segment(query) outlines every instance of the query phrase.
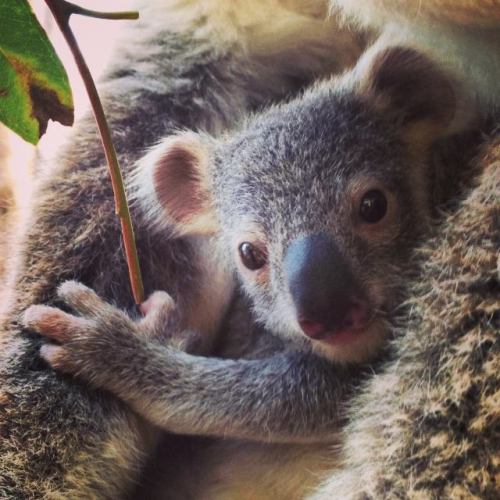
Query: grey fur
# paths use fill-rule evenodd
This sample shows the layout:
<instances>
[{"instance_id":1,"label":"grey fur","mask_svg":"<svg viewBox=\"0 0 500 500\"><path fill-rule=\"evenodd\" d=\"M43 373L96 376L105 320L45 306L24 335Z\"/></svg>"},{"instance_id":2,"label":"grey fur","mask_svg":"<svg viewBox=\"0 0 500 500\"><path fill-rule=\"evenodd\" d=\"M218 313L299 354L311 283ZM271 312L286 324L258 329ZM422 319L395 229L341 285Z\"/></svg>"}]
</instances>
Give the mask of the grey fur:
<instances>
[{"instance_id":1,"label":"grey fur","mask_svg":"<svg viewBox=\"0 0 500 500\"><path fill-rule=\"evenodd\" d=\"M76 278L91 286L101 295L124 309L133 310L118 227L115 219L110 185L101 147L92 119L88 116L75 127L73 138L50 175L39 182L30 223L23 246L18 250L24 258L18 270L12 306L2 324L0 374L0 497L12 498L117 498L130 491L150 450L148 431L139 418L117 399L48 370L38 355L40 340L19 325L19 313L34 303L57 304L56 289L61 280ZM204 129L215 133L271 100L283 98L319 74L337 68L338 60L330 50L337 31L325 29L318 16L298 13L293 26L300 31L311 24L321 36L314 38L314 29L309 28L303 44L294 35L293 46L283 45L291 58L265 66L268 56L251 50L241 32L233 40L217 37L217 29L212 30L213 16L201 11L191 2L147 2L140 4L141 17L115 54L113 66L99 84L126 178L135 161L161 137L183 127ZM138 229L137 239L147 291L165 289L178 299L181 309L188 306L198 272L192 265L192 249L187 241L175 241L153 234L137 209L132 212ZM359 53L360 45L351 37L353 54ZM305 55L301 64L295 64L293 53ZM349 35L344 33L346 49L349 45ZM328 30L332 39L322 39Z\"/></svg>"},{"instance_id":2,"label":"grey fur","mask_svg":"<svg viewBox=\"0 0 500 500\"><path fill-rule=\"evenodd\" d=\"M344 406L366 370L332 363L337 354L306 338L296 327L294 307L286 303L289 294L281 260L289 243L299 236L324 232L334 239L371 301L378 294L384 301L371 306L378 321L378 329L364 334L372 358L387 332L386 319L401 300L402 286L401 276L411 265L410 253L426 229L431 215L431 204L417 187L424 186L426 192L433 181L433 166L430 150L435 138L417 156L405 138L406 128L414 125L413 120L430 120L424 113L407 120L394 120L411 105L415 95L408 96L403 107L398 100L381 109L377 105L382 86L370 96L355 78L361 78L355 68L353 75L318 85L299 98L254 117L237 132L219 141L200 136L200 148L207 142L213 164L209 166L210 188L221 229L220 234L223 260L235 255L234 242L249 223L264 235L269 255L269 271L265 286L243 277L243 286L252 303L255 318L230 323L225 337L242 344L231 354L239 359L221 359L190 354L169 343L163 331L170 315L161 313L161 304L146 314L145 322L157 334L144 333L144 323L131 321L127 314L101 300L89 288L70 282L60 287L59 296L79 317L67 316L55 309L33 306L24 317L28 327L63 343L61 347L43 347L43 355L54 367L76 375L119 396L140 415L158 427L172 433L240 440L240 447L249 446L241 440L262 442L265 450L271 444L289 443L293 454L302 443L311 463L336 441L336 433L344 421ZM369 190L375 181L392 194L395 216L377 237L360 237L357 207L350 192L363 180ZM397 57L407 57L430 76L428 61L414 52L394 48ZM216 498L221 483L211 488L202 483L192 497ZM378 81L389 68L375 65L364 77ZM403 90L407 88L410 75L394 71ZM252 324L264 323L269 331L282 338L282 342ZM304 486L308 486L311 472L304 470ZM197 309L180 310L180 317L187 313L197 315ZM164 495L177 495L166 483ZM230 465L233 455L226 452L225 461ZM156 168L171 168L167 160ZM172 146L167 140L164 159ZM157 314L156 321L148 320L148 314ZM227 356L223 343L219 354ZM281 482L276 473L273 486ZM434 108L448 103L433 102ZM372 345L373 335L381 337ZM441 134L446 134L446 119ZM229 448L224 442L218 449ZM306 494L303 488L296 497Z\"/></svg>"},{"instance_id":3,"label":"grey fur","mask_svg":"<svg viewBox=\"0 0 500 500\"><path fill-rule=\"evenodd\" d=\"M315 500L345 499L493 499L499 496L500 402L499 312L500 308L499 262L500 236L500 134L498 128L490 136L484 136L484 148L474 161L476 170L482 173L470 194L458 204L457 212L446 217L420 255L419 278L411 282L411 313L395 345L397 358L374 377L353 401L351 423L345 430L345 441L339 465L338 449L334 450L332 469L321 488L311 497ZM499 124L498 71L500 67L499 52L499 2L420 0L402 2L390 0L371 1L332 0L364 25L380 28L383 33L379 42L386 45L401 41L433 54L444 65L464 75L465 86L479 99L484 115L493 114L492 123Z\"/></svg>"},{"instance_id":4,"label":"grey fur","mask_svg":"<svg viewBox=\"0 0 500 500\"><path fill-rule=\"evenodd\" d=\"M354 400L351 412L352 421L345 429L345 442L341 455L340 468L336 449L332 472L311 499L326 500L336 496L352 500L409 498L493 499L498 497L498 454L500 439L499 391L500 289L499 283L500 213L500 135L496 130L478 160L484 169L477 186L462 203L459 210L446 218L438 233L421 252L422 279L413 284L410 319L395 342L396 359L370 380Z\"/></svg>"}]
</instances>

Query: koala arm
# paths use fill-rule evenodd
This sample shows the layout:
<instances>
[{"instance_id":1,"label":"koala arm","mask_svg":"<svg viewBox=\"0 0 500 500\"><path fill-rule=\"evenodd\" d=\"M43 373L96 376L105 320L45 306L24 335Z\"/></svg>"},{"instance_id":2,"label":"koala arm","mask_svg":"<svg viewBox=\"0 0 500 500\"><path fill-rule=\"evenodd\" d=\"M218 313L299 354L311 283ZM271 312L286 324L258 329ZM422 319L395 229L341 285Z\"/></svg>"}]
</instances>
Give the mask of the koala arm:
<instances>
[{"instance_id":1,"label":"koala arm","mask_svg":"<svg viewBox=\"0 0 500 500\"><path fill-rule=\"evenodd\" d=\"M62 344L42 346L42 356L55 368L81 377L98 387L111 391L132 407L136 412L163 429L176 433L239 438L271 442L311 442L323 440L338 428L343 412L343 404L354 383L351 370L337 367L311 354L288 352L257 360L232 360L200 357L189 354L165 342L161 343L146 337L144 330L160 332L171 309L171 303L167 300L155 307L144 319L134 322L122 311L104 302L91 290L79 284L68 282L60 288L60 297L78 313L78 317L48 306L32 306L25 314L26 326Z\"/></svg>"}]
</instances>

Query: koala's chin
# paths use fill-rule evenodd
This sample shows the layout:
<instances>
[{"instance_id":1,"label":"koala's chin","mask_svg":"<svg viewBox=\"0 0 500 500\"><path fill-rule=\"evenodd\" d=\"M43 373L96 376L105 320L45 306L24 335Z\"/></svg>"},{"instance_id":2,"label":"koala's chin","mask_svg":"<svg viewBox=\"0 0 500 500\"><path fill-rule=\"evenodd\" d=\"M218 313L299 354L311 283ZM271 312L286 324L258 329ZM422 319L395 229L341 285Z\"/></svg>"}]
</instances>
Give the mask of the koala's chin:
<instances>
[{"instance_id":1,"label":"koala's chin","mask_svg":"<svg viewBox=\"0 0 500 500\"><path fill-rule=\"evenodd\" d=\"M380 318L376 318L365 327L357 331L340 332L337 334L328 335L323 340L311 340L312 350L317 354L328 359L341 363L352 364L357 364L367 362L375 358L381 350L385 340L389 337L390 328L386 320Z\"/></svg>"}]
</instances>

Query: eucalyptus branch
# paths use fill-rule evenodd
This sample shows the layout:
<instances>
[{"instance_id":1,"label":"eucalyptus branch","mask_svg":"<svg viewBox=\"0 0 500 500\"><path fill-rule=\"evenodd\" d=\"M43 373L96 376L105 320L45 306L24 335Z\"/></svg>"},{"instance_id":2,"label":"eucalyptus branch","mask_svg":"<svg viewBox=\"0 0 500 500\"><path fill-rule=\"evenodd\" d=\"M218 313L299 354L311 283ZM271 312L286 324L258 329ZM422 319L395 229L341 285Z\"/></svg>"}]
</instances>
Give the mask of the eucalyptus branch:
<instances>
[{"instance_id":1,"label":"eucalyptus branch","mask_svg":"<svg viewBox=\"0 0 500 500\"><path fill-rule=\"evenodd\" d=\"M134 12L102 13L87 10L64 0L45 0L55 19L72 53L88 94L100 134L110 173L115 201L115 211L120 221L133 296L136 303L140 304L144 299L144 292L140 268L135 241L134 233L122 177L116 153L100 99L93 79L69 24L70 15L76 14L105 19L138 19L138 14Z\"/></svg>"}]
</instances>

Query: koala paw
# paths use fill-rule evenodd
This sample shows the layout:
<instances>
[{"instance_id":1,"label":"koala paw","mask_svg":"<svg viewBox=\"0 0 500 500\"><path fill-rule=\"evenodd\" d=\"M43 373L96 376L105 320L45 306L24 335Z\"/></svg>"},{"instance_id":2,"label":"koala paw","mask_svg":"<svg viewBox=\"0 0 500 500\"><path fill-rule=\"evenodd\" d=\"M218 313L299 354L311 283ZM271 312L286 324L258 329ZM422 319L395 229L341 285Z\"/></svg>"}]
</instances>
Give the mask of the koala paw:
<instances>
[{"instance_id":1,"label":"koala paw","mask_svg":"<svg viewBox=\"0 0 500 500\"><path fill-rule=\"evenodd\" d=\"M134 321L124 312L103 300L91 289L77 282L69 281L62 284L58 290L58 297L71 308L74 314L67 313L58 308L41 305L30 306L25 312L23 320L25 326L57 344L45 344L40 351L41 355L50 365L63 372L86 375L90 380L107 369L106 364L112 365L118 358L126 362L126 356L138 355L149 340L168 338L165 331L176 311L173 299L165 292L155 292L141 307L144 317Z\"/></svg>"},{"instance_id":2,"label":"koala paw","mask_svg":"<svg viewBox=\"0 0 500 500\"><path fill-rule=\"evenodd\" d=\"M146 301L139 306L143 316L137 323L137 328L143 337L151 340L155 339L160 341L169 339L177 333L175 327L178 320L177 308L175 303L171 296L166 291L156 291L151 294Z\"/></svg>"}]
</instances>

